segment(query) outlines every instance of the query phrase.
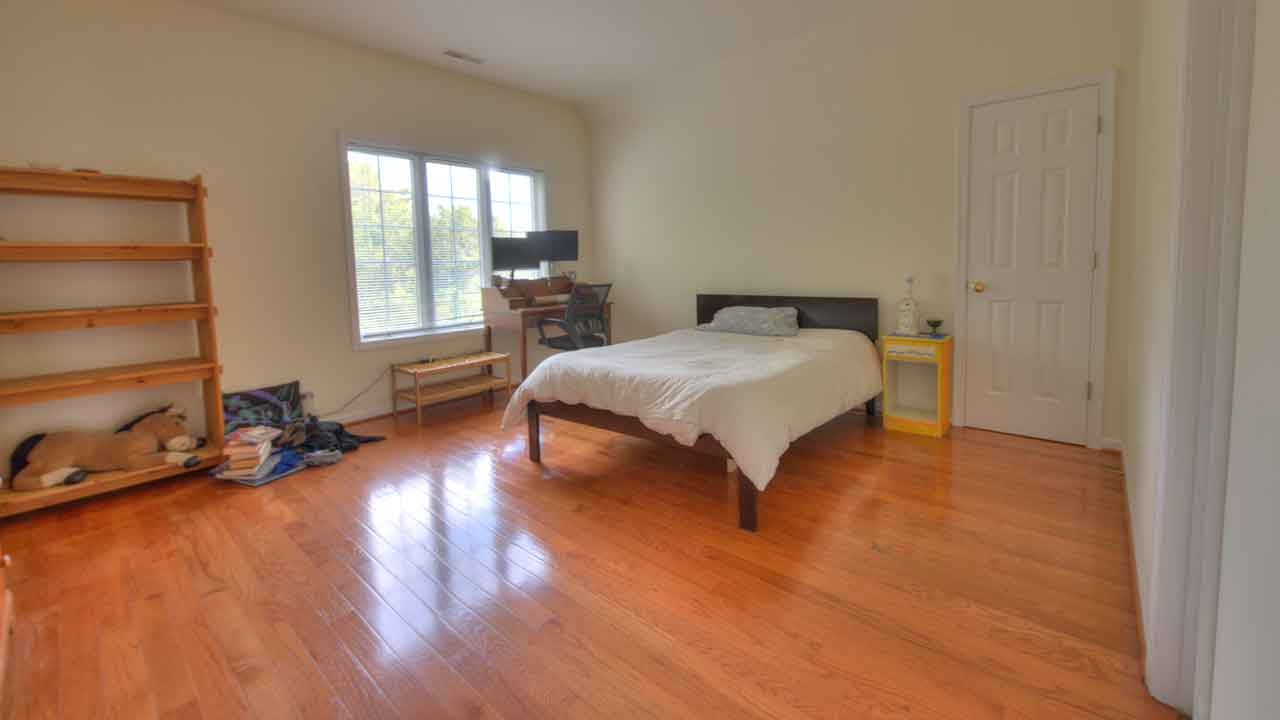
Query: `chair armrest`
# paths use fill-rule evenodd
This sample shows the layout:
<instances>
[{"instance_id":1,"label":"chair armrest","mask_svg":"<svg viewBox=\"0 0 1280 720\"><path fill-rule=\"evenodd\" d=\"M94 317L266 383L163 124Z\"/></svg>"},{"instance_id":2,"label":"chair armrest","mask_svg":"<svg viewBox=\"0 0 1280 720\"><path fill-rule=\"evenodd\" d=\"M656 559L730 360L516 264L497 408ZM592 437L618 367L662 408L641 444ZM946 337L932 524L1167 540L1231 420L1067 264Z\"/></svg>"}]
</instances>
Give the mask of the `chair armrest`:
<instances>
[{"instance_id":1,"label":"chair armrest","mask_svg":"<svg viewBox=\"0 0 1280 720\"><path fill-rule=\"evenodd\" d=\"M540 318L537 323L537 328L541 339L546 341L547 337L545 330L546 326L550 325L559 328L566 334L570 334L568 323L563 320L551 318Z\"/></svg>"}]
</instances>

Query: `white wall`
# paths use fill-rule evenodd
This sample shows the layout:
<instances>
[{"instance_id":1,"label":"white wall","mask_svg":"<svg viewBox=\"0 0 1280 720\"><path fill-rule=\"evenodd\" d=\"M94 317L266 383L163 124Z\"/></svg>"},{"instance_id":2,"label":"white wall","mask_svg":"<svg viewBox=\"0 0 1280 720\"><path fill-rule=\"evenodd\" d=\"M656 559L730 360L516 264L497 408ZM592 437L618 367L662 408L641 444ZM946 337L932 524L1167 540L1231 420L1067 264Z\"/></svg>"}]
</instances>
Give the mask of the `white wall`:
<instances>
[{"instance_id":1,"label":"white wall","mask_svg":"<svg viewBox=\"0 0 1280 720\"><path fill-rule=\"evenodd\" d=\"M886 324L903 291L902 274L913 271L925 315L941 315L951 328L958 115L965 97L1119 70L1109 348L1123 348L1133 322L1126 280L1133 272L1137 3L1102 0L904 0L850 3L847 13L805 36L775 39L755 50L664 79L592 113L592 150L597 239L596 276L616 282L618 337L631 338L692 324L696 292L726 291L878 296ZM1117 438L1123 429L1125 356L1117 350L1108 359L1105 434Z\"/></svg>"},{"instance_id":2,"label":"white wall","mask_svg":"<svg viewBox=\"0 0 1280 720\"><path fill-rule=\"evenodd\" d=\"M338 132L438 152L469 156L546 171L550 224L582 229L585 261L591 252L588 145L584 120L574 107L410 62L175 0L45 0L0 4L0 89L0 165L22 165L29 161L180 178L203 173L210 188L208 225L215 252L214 281L226 390L301 379L322 412L342 405L394 361L476 349L481 341L476 333L391 349L359 352L352 350L338 156ZM182 267L0 267L0 308L11 310L180 299L188 287ZM46 240L184 239L182 219L172 207L0 196L0 237ZM0 339L0 377L173 356L193 346L190 325L73 332ZM166 398L195 402L191 387L0 410L0 465L19 436L36 429L105 426ZM384 410L389 400L381 384L348 411L364 415Z\"/></svg>"},{"instance_id":3,"label":"white wall","mask_svg":"<svg viewBox=\"0 0 1280 720\"><path fill-rule=\"evenodd\" d=\"M1124 284L1130 299L1113 309L1113 318L1121 314L1129 331L1121 337L1117 350L1127 363L1127 382L1117 390L1125 409L1124 440L1126 478L1134 555L1145 618L1150 618L1149 604L1157 487L1160 476L1172 327L1171 319L1173 268L1171 255L1176 211L1179 115L1180 111L1179 72L1185 41L1185 3L1168 0L1142 0L1140 5L1137 124L1137 172L1135 190L1135 231L1132 239L1130 272Z\"/></svg>"},{"instance_id":4,"label":"white wall","mask_svg":"<svg viewBox=\"0 0 1280 720\"><path fill-rule=\"evenodd\" d=\"M1280 336L1271 330L1275 309L1280 303L1280 291L1275 278L1280 259L1280 6L1273 2L1257 2L1251 130L1239 300L1237 352L1221 574L1212 715L1215 720L1280 717L1280 682L1276 682L1280 659L1280 564L1276 557L1280 544L1280 393L1275 370L1280 352Z\"/></svg>"}]
</instances>

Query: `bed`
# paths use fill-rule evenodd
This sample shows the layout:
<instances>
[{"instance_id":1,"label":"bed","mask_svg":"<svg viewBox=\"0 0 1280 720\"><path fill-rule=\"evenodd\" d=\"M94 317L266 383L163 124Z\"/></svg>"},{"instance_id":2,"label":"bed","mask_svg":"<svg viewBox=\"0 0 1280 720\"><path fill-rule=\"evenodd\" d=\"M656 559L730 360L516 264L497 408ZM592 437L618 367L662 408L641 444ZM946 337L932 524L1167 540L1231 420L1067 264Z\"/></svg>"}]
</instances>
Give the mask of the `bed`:
<instances>
[{"instance_id":1,"label":"bed","mask_svg":"<svg viewBox=\"0 0 1280 720\"><path fill-rule=\"evenodd\" d=\"M881 393L881 373L874 341L878 333L878 301L873 298L837 298L701 294L697 296L697 323L709 323L717 311L730 306L797 307L800 334L794 337L763 337L687 329L626 343L559 354L541 363L512 395L503 418L504 427L518 422L521 414L527 414L529 459L541 464L540 419L546 416L678 446L726 460L727 471L737 477L739 528L756 531L758 495L768 486L789 443L837 416L863 406L869 419L875 415L875 397Z\"/></svg>"}]
</instances>

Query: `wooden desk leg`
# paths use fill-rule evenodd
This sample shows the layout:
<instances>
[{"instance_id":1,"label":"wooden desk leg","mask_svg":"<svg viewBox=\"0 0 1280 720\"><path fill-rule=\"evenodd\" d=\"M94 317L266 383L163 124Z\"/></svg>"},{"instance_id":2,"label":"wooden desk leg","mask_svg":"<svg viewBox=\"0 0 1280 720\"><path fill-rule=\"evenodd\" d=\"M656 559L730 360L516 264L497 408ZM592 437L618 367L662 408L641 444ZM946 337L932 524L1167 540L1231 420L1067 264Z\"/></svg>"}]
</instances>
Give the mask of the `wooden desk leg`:
<instances>
[{"instance_id":1,"label":"wooden desk leg","mask_svg":"<svg viewBox=\"0 0 1280 720\"><path fill-rule=\"evenodd\" d=\"M422 411L421 388L420 377L414 374L415 402L416 422L418 426L422 426Z\"/></svg>"},{"instance_id":2,"label":"wooden desk leg","mask_svg":"<svg viewBox=\"0 0 1280 720\"><path fill-rule=\"evenodd\" d=\"M521 364L521 383L528 376L527 347L527 330L529 329L526 323L522 320L519 335L519 352Z\"/></svg>"},{"instance_id":3,"label":"wooden desk leg","mask_svg":"<svg viewBox=\"0 0 1280 720\"><path fill-rule=\"evenodd\" d=\"M507 402L510 402L512 390L512 376L510 359L508 355L504 360L505 364L506 392L506 398Z\"/></svg>"}]
</instances>

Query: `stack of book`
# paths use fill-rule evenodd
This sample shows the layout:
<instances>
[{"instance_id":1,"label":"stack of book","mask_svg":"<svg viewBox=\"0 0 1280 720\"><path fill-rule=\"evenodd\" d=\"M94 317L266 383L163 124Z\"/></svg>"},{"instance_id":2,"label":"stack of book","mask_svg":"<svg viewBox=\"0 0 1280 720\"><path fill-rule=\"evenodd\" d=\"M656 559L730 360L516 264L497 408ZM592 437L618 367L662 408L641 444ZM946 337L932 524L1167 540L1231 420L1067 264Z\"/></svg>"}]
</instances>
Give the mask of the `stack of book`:
<instances>
[{"instance_id":1,"label":"stack of book","mask_svg":"<svg viewBox=\"0 0 1280 720\"><path fill-rule=\"evenodd\" d=\"M262 425L239 428L225 436L225 443L228 448L240 445L256 445L264 441L272 442L284 432L279 428Z\"/></svg>"},{"instance_id":2,"label":"stack of book","mask_svg":"<svg viewBox=\"0 0 1280 720\"><path fill-rule=\"evenodd\" d=\"M272 441L282 433L280 429L263 426L240 428L226 437L224 448L224 462L218 469L216 476L222 479L241 481L251 481L260 479L269 475L273 468Z\"/></svg>"}]
</instances>

